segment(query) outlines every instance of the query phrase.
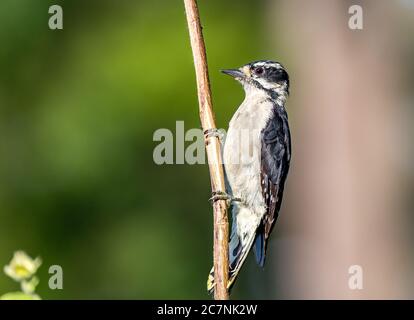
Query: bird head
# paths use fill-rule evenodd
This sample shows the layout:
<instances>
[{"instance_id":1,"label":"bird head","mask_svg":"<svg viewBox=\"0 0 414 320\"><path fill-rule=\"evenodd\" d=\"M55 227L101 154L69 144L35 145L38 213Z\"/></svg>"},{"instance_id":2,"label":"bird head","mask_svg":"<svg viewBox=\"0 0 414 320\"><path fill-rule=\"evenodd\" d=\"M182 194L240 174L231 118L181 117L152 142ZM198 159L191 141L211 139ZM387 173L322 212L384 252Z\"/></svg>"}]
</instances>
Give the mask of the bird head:
<instances>
[{"instance_id":1,"label":"bird head","mask_svg":"<svg viewBox=\"0 0 414 320\"><path fill-rule=\"evenodd\" d=\"M252 62L243 66L238 69L230 69L222 70L222 72L233 77L242 84L246 92L250 92L258 90L264 91L274 97L288 95L289 91L289 78L288 74L284 68L280 63L268 60L261 60Z\"/></svg>"}]
</instances>

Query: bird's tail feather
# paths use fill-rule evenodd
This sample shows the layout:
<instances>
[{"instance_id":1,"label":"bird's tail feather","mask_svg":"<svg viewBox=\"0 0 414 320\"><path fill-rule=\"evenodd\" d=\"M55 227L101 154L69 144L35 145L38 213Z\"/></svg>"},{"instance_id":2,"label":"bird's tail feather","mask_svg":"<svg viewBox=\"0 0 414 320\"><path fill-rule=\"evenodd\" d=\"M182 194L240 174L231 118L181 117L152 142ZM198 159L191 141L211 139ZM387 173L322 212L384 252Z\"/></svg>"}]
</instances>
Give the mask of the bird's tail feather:
<instances>
[{"instance_id":1,"label":"bird's tail feather","mask_svg":"<svg viewBox=\"0 0 414 320\"><path fill-rule=\"evenodd\" d=\"M256 233L255 243L253 248L254 250L257 264L261 267L263 267L265 262L265 250L266 252L265 244L265 240L263 230L262 231L260 227Z\"/></svg>"},{"instance_id":2,"label":"bird's tail feather","mask_svg":"<svg viewBox=\"0 0 414 320\"><path fill-rule=\"evenodd\" d=\"M228 288L230 289L234 283L239 273L244 262L247 257L252 245L255 238L255 234L253 233L247 237L247 241L245 245L243 247L240 243L239 245L241 248L233 261L230 265L230 270Z\"/></svg>"},{"instance_id":3,"label":"bird's tail feather","mask_svg":"<svg viewBox=\"0 0 414 320\"><path fill-rule=\"evenodd\" d=\"M246 238L247 243L243 246L239 237L236 232L235 228L233 228L229 244L229 278L227 286L228 289L231 289L235 281L244 262L247 257L254 240L255 240L255 234L252 234L247 237ZM210 272L208 277L207 284L207 288L210 293L213 291L215 285L214 276L214 266Z\"/></svg>"}]
</instances>

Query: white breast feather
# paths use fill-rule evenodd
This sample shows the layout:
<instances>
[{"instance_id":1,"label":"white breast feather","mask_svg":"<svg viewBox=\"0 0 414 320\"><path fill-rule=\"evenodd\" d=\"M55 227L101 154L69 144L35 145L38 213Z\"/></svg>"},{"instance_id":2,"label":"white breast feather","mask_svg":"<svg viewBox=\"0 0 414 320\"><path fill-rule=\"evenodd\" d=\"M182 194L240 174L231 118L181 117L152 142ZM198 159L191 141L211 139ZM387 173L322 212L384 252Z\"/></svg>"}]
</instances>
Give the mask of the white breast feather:
<instances>
[{"instance_id":1,"label":"white breast feather","mask_svg":"<svg viewBox=\"0 0 414 320\"><path fill-rule=\"evenodd\" d=\"M234 115L230 123L225 142L223 155L226 174L227 182L231 189L229 190L233 197L242 198L242 203L234 205L233 216L237 214L237 231L242 241L245 236L256 228L252 228L252 223L257 226L266 211L266 207L261 192L261 178L260 174L261 164L261 141L260 137L262 129L266 126L267 122L272 114L273 104L268 100L266 95L260 92L252 93L247 92L246 98Z\"/></svg>"}]
</instances>

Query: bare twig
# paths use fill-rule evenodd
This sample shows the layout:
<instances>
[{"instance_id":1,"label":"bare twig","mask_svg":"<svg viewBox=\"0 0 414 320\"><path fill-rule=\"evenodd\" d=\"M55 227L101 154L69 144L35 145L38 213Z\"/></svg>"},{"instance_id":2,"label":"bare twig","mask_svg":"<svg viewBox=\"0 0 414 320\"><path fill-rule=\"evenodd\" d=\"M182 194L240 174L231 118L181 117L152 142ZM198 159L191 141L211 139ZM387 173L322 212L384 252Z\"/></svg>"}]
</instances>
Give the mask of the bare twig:
<instances>
[{"instance_id":1,"label":"bare twig","mask_svg":"<svg viewBox=\"0 0 414 320\"><path fill-rule=\"evenodd\" d=\"M214 115L212 109L212 103L209 80L205 46L202 31L196 0L184 0L186 14L196 74L201 125L204 131L216 128ZM214 213L214 275L215 279L214 298L218 300L228 300L228 295L227 285L228 279L228 227L227 208L225 200L218 200L213 203ZM225 187L220 143L217 137L210 137L205 140L210 174L212 192L216 192L225 191Z\"/></svg>"}]
</instances>

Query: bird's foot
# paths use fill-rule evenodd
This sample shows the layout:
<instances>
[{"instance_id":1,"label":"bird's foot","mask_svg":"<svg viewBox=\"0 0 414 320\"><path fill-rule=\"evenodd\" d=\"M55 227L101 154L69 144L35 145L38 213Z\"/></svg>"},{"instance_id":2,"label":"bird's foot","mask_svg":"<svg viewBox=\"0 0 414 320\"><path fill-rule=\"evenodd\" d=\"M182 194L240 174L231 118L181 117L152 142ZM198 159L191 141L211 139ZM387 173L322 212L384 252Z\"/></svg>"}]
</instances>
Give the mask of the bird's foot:
<instances>
[{"instance_id":1,"label":"bird's foot","mask_svg":"<svg viewBox=\"0 0 414 320\"><path fill-rule=\"evenodd\" d=\"M211 137L216 137L221 141L219 142L223 142L225 137L225 133L221 130L216 128L211 128L204 131L204 135L205 139L207 139Z\"/></svg>"},{"instance_id":2,"label":"bird's foot","mask_svg":"<svg viewBox=\"0 0 414 320\"><path fill-rule=\"evenodd\" d=\"M214 191L216 192L212 192L212 197L208 200L214 203L220 200L225 200L227 201L231 199L231 196L226 193L227 192L219 191Z\"/></svg>"},{"instance_id":3,"label":"bird's foot","mask_svg":"<svg viewBox=\"0 0 414 320\"><path fill-rule=\"evenodd\" d=\"M213 203L220 200L225 200L228 208L231 204L233 202L241 202L241 199L239 198L233 197L226 193L227 192L219 191L214 191L216 192L212 192L212 197L208 200L211 201Z\"/></svg>"}]
</instances>

